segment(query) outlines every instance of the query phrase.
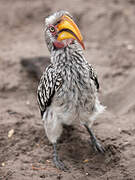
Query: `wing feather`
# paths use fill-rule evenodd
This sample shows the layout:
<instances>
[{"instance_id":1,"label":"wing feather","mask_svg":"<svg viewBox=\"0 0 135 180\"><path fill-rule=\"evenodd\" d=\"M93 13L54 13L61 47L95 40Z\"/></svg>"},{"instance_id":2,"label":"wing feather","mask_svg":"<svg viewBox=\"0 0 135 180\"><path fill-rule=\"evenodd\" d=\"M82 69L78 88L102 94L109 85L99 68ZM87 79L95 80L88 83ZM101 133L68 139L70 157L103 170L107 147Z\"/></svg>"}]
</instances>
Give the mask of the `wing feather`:
<instances>
[{"instance_id":1,"label":"wing feather","mask_svg":"<svg viewBox=\"0 0 135 180\"><path fill-rule=\"evenodd\" d=\"M46 69L46 70L43 74L40 80L40 82L38 86L37 94L37 98L41 113L41 116L43 116L44 112L45 112L47 107L49 107L52 101L53 97L58 89L61 87L62 83L62 79L60 75L61 74L56 73L54 68L52 64L50 64Z\"/></svg>"},{"instance_id":2,"label":"wing feather","mask_svg":"<svg viewBox=\"0 0 135 180\"><path fill-rule=\"evenodd\" d=\"M90 77L94 82L97 89L99 92L99 86L100 88L99 84L97 74L95 70L94 69L90 63L89 66Z\"/></svg>"}]
</instances>

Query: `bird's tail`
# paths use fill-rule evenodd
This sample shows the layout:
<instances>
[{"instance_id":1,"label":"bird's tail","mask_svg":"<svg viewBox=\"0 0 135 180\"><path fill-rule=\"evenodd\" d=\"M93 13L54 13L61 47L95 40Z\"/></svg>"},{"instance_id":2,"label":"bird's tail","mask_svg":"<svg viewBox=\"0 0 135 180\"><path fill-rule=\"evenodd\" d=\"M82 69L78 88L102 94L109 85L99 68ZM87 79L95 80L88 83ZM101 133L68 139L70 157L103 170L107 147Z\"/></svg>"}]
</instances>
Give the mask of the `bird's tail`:
<instances>
[{"instance_id":1,"label":"bird's tail","mask_svg":"<svg viewBox=\"0 0 135 180\"><path fill-rule=\"evenodd\" d=\"M94 121L98 115L104 112L106 108L106 106L103 106L100 102L98 98L96 98L95 103L94 112L91 118L91 120L93 120Z\"/></svg>"}]
</instances>

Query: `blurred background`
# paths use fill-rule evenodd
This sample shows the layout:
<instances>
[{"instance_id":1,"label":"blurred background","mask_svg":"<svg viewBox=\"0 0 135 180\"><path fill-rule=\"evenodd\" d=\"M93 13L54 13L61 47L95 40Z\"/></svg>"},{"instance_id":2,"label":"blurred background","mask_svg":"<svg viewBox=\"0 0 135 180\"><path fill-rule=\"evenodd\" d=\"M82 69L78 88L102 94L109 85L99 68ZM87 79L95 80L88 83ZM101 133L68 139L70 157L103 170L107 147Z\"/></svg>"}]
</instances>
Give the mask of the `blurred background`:
<instances>
[{"instance_id":1,"label":"blurred background","mask_svg":"<svg viewBox=\"0 0 135 180\"><path fill-rule=\"evenodd\" d=\"M135 179L135 154L134 150L135 146L135 123L134 119L135 109L135 12L135 0L66 0L7 0L0 0L0 179L12 179L16 180L43 179L78 179L83 180L92 179L123 179ZM107 106L107 110L96 122L93 128L98 137L103 143L108 150L104 158L94 153L91 148L87 143L88 138L87 134L83 128L77 127L72 129L64 135L65 139L61 141L61 148L60 152L71 169L70 173L63 173L56 170L53 166L51 159L52 148L45 135L36 99L36 92L39 79L43 71L49 62L49 53L45 44L44 37L44 21L45 17L54 12L62 9L70 12L78 25L84 38L84 43L86 47L85 55L89 63L93 65L97 72L99 79L101 89L99 95L103 104Z\"/></svg>"}]
</instances>

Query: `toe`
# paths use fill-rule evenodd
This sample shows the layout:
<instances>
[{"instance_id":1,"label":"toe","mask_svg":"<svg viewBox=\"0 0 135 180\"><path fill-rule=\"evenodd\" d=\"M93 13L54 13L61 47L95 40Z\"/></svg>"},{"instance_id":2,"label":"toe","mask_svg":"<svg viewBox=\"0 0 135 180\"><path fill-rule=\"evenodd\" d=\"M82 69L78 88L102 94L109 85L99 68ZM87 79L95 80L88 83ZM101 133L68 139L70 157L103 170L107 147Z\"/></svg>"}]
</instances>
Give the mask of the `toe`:
<instances>
[{"instance_id":1,"label":"toe","mask_svg":"<svg viewBox=\"0 0 135 180\"><path fill-rule=\"evenodd\" d=\"M54 159L54 163L57 168L63 171L68 171L68 169L62 161L58 159Z\"/></svg>"},{"instance_id":2,"label":"toe","mask_svg":"<svg viewBox=\"0 0 135 180\"><path fill-rule=\"evenodd\" d=\"M96 152L97 151L100 153L104 154L105 153L105 149L104 148L100 143L96 142L95 145Z\"/></svg>"},{"instance_id":3,"label":"toe","mask_svg":"<svg viewBox=\"0 0 135 180\"><path fill-rule=\"evenodd\" d=\"M95 141L91 141L91 144L94 150L97 152L104 154L105 152L105 148L96 140L97 141L93 140Z\"/></svg>"}]
</instances>

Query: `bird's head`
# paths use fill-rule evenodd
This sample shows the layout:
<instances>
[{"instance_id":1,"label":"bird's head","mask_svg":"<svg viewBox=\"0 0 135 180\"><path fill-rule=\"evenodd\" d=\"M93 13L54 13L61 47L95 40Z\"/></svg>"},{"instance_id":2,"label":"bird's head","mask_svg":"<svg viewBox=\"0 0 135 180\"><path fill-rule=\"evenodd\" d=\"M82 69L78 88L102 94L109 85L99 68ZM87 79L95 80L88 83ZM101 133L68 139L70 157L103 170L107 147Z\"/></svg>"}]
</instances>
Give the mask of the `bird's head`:
<instances>
[{"instance_id":1,"label":"bird's head","mask_svg":"<svg viewBox=\"0 0 135 180\"><path fill-rule=\"evenodd\" d=\"M66 11L59 11L51 15L45 19L45 37L48 48L50 51L55 48L56 49L60 49L65 47L69 45L70 44L74 43L74 41L77 41L81 45L84 50L85 48L83 43L83 39L79 29L73 20L71 15Z\"/></svg>"}]
</instances>

